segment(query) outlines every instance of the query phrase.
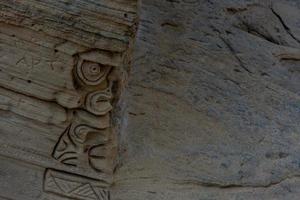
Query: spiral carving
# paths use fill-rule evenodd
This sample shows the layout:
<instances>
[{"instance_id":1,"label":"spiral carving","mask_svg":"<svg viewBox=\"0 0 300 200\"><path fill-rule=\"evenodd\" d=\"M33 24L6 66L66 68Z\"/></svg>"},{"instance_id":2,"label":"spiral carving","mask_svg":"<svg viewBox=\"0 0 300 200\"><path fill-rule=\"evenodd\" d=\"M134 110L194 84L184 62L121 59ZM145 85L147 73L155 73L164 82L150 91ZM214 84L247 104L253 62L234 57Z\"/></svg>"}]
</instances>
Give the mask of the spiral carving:
<instances>
[{"instance_id":1,"label":"spiral carving","mask_svg":"<svg viewBox=\"0 0 300 200\"><path fill-rule=\"evenodd\" d=\"M96 115L104 115L106 114L113 109L112 104L111 106L110 100L112 99L112 95L110 91L95 91L95 92L88 94L86 98L85 107L88 111Z\"/></svg>"},{"instance_id":2,"label":"spiral carving","mask_svg":"<svg viewBox=\"0 0 300 200\"><path fill-rule=\"evenodd\" d=\"M106 78L109 72L111 67L102 65L98 63L82 60L80 60L76 68L76 74L80 81L84 84L93 86L101 84Z\"/></svg>"}]
</instances>

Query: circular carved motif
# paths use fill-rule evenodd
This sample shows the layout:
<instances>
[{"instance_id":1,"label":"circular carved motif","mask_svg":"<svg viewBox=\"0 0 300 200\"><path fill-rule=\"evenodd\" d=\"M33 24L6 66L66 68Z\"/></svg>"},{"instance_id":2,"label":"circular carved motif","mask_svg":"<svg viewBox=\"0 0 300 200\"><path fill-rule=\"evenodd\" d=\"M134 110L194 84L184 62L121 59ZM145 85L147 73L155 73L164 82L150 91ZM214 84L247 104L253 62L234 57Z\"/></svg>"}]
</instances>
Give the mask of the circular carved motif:
<instances>
[{"instance_id":1,"label":"circular carved motif","mask_svg":"<svg viewBox=\"0 0 300 200\"><path fill-rule=\"evenodd\" d=\"M110 67L102 65L98 63L87 61L82 61L78 63L76 70L78 78L85 84L95 86L93 85L98 85L102 82L104 81L108 74L110 69Z\"/></svg>"}]
</instances>

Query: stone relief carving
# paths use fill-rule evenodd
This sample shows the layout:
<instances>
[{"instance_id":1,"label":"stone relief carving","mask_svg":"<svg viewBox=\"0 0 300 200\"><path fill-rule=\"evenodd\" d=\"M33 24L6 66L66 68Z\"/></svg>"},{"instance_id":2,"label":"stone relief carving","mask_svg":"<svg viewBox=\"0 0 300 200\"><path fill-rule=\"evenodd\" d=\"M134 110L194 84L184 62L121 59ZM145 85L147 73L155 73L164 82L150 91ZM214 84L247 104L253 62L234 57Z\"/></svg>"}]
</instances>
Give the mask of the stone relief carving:
<instances>
[{"instance_id":1,"label":"stone relief carving","mask_svg":"<svg viewBox=\"0 0 300 200\"><path fill-rule=\"evenodd\" d=\"M107 89L103 91L97 91L89 93L86 97L85 106L86 109L90 112L96 115L103 115L107 113L113 109L113 108L110 101L111 101L113 97L110 88Z\"/></svg>"},{"instance_id":2,"label":"stone relief carving","mask_svg":"<svg viewBox=\"0 0 300 200\"><path fill-rule=\"evenodd\" d=\"M113 142L111 137L112 129L110 128L101 129L93 126L92 123L88 124L82 121L75 119L66 129L59 140L53 151L52 156L57 160L63 164L81 168L85 170L85 171L92 170L103 173L111 173L113 167L110 161L110 157L112 152L112 146Z\"/></svg>"},{"instance_id":3,"label":"stone relief carving","mask_svg":"<svg viewBox=\"0 0 300 200\"><path fill-rule=\"evenodd\" d=\"M79 58L78 65L77 63L75 74L77 78L83 85L87 85L94 86L101 84L106 79L109 72L111 68L110 66L105 66L98 63L84 60L81 58Z\"/></svg>"},{"instance_id":4,"label":"stone relief carving","mask_svg":"<svg viewBox=\"0 0 300 200\"><path fill-rule=\"evenodd\" d=\"M22 196L12 197L7 199L56 199L60 196L64 199L96 199L105 200L109 199L109 190L113 180L113 174L116 168L118 149L118 132L122 115L117 106L127 69L129 54L137 22L136 1L105 1L95 2L75 1L66 3L48 0L44 2L36 1L19 1L13 4L5 1L1 1L0 38L1 42L0 69L0 107L1 115L0 154L6 158L12 158L16 160L13 164L17 169L30 168L30 173L22 174L21 178L29 176L31 172L36 170L34 166L38 166L36 179L43 178L44 188L39 180L35 181L28 189L44 190L45 194L39 191L39 197L35 198L22 192L12 192ZM20 167L19 162L24 162L30 165ZM47 169L44 175L40 172L40 168ZM36 13L44 13L37 18ZM53 8L59 12L52 12ZM13 184L15 180L7 182Z\"/></svg>"},{"instance_id":5,"label":"stone relief carving","mask_svg":"<svg viewBox=\"0 0 300 200\"><path fill-rule=\"evenodd\" d=\"M53 150L52 157L60 163L71 168L76 168L83 172L79 174L74 174L70 169L63 172L58 172L48 169L45 176L45 191L79 199L87 199L104 200L109 199L108 184L97 187L102 189L94 190L92 185L87 181L83 182L71 181L72 179L85 174L104 174L107 176L112 176L116 165L117 147L116 133L112 121L112 111L114 107L114 102L119 98L123 76L120 67L108 63L104 64L101 60L97 60L100 53L94 51L78 55L76 64L73 71L74 83L75 87L82 98L81 106L68 112L72 113L70 117L71 121L62 134ZM68 175L68 179L60 179L59 176L65 176L64 173ZM86 191L86 194L80 194L76 191Z\"/></svg>"},{"instance_id":6,"label":"stone relief carving","mask_svg":"<svg viewBox=\"0 0 300 200\"><path fill-rule=\"evenodd\" d=\"M116 64L114 64L113 58L111 58L110 63L104 64L98 62L100 62L97 57L101 57L102 54L96 51L96 53L92 51L92 52L83 53L83 54L79 56L77 64L74 70L74 74L75 82L78 87L78 92L81 93L83 100L80 107L95 115L103 115L109 112L113 109L112 102L114 98L118 98L119 91L113 91L114 88L121 88L118 80L121 79L120 74L121 73L117 74L118 71L120 71L120 67L112 66Z\"/></svg>"},{"instance_id":7,"label":"stone relief carving","mask_svg":"<svg viewBox=\"0 0 300 200\"><path fill-rule=\"evenodd\" d=\"M45 173L45 177L44 188L45 191L71 198L82 200L110 200L110 194L109 190L103 188L101 182L91 179L76 175L51 169L47 169Z\"/></svg>"}]
</instances>

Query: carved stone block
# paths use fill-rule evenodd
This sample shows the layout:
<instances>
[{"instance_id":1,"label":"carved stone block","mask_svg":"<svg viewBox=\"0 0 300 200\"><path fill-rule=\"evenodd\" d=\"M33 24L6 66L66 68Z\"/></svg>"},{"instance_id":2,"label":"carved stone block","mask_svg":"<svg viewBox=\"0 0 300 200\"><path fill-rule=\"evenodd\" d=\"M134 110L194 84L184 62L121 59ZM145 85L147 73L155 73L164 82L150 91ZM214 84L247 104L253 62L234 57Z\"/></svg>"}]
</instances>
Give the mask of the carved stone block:
<instances>
[{"instance_id":1,"label":"carved stone block","mask_svg":"<svg viewBox=\"0 0 300 200\"><path fill-rule=\"evenodd\" d=\"M108 189L103 187L103 185L98 180L88 179L88 178L55 170L51 169L47 169L45 173L44 186L44 190L47 192L52 193L63 196L80 200L110 200L110 193Z\"/></svg>"}]
</instances>

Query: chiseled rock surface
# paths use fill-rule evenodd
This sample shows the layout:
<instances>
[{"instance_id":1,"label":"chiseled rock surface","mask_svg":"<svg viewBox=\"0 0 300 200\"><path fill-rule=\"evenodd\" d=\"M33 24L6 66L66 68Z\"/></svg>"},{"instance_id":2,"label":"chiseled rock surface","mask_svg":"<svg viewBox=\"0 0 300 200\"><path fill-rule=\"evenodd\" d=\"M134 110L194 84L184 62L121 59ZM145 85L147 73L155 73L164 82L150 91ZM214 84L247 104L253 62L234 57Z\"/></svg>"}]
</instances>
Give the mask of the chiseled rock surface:
<instances>
[{"instance_id":1,"label":"chiseled rock surface","mask_svg":"<svg viewBox=\"0 0 300 200\"><path fill-rule=\"evenodd\" d=\"M125 138L123 144L123 163L118 170L113 195L114 200L233 200L260 200L297 200L300 195L300 81L300 3L296 0L256 0L228 0L224 1L214 0L143 0L140 9L140 22L127 98L128 115L124 132Z\"/></svg>"}]
</instances>

